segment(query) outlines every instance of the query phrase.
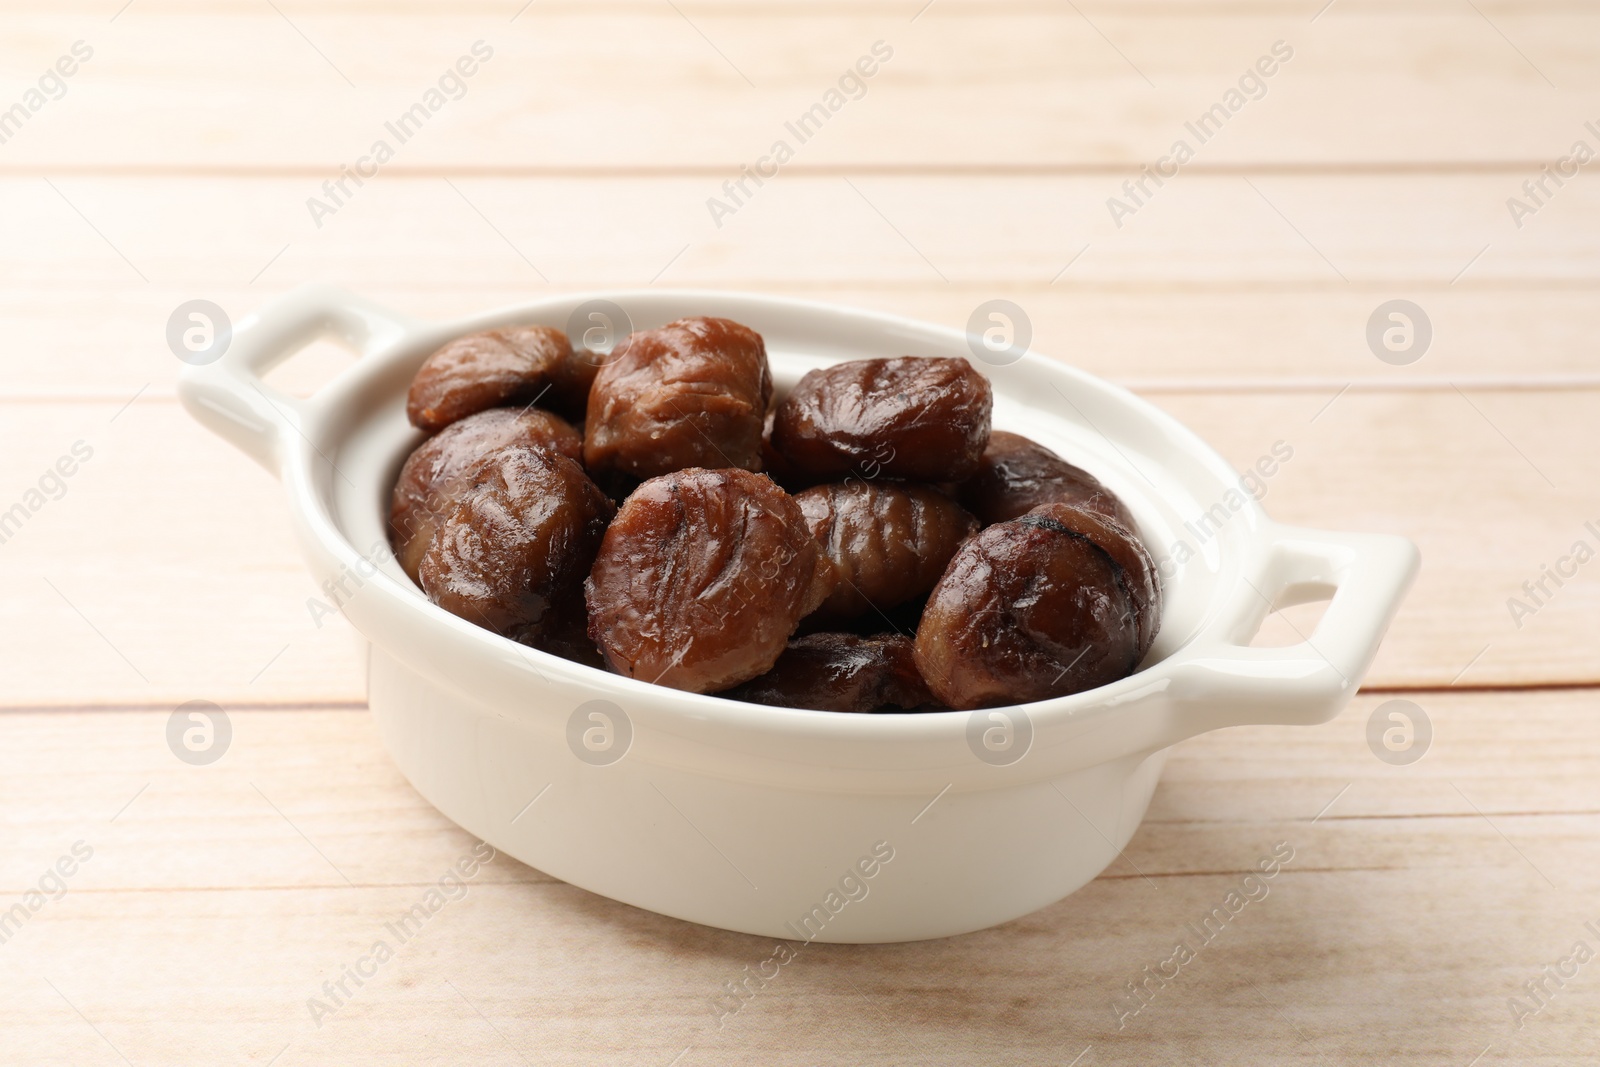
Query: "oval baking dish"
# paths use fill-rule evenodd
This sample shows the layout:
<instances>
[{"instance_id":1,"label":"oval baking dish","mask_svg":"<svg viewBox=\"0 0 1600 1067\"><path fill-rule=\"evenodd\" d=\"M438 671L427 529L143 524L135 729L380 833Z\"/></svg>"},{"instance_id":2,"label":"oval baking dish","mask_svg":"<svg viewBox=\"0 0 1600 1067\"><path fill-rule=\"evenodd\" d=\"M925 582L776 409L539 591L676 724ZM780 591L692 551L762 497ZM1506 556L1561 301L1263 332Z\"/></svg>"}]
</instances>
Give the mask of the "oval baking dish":
<instances>
[{"instance_id":1,"label":"oval baking dish","mask_svg":"<svg viewBox=\"0 0 1600 1067\"><path fill-rule=\"evenodd\" d=\"M698 923L791 940L886 942L951 935L1001 923L1063 898L1104 870L1140 825L1170 745L1205 731L1244 724L1321 724L1353 696L1418 565L1417 549L1405 538L1311 531L1271 523L1226 462L1173 419L1125 391L1032 353L1004 366L978 365L994 383L994 426L1026 434L1092 472L1128 503L1163 574L1166 602L1158 640L1138 673L1099 689L1015 708L919 714L847 715L766 707L652 686L534 651L435 608L392 560L384 533L388 495L402 461L420 437L404 417L406 388L419 364L447 338L517 322L564 327L587 301L610 301L640 330L693 314L730 317L763 334L780 394L809 369L845 359L906 355L968 357L964 333L876 313L737 293L640 291L559 296L446 324L415 322L336 289L308 285L240 321L221 359L184 369L178 389L190 413L283 479L301 548L317 584L355 571L363 581L340 608L369 644L369 701L387 748L417 790L453 821L524 863L609 898ZM344 341L363 357L310 399L298 400L266 387L259 376L320 336ZM1247 647L1269 609L1333 595L1311 638L1291 647Z\"/></svg>"}]
</instances>

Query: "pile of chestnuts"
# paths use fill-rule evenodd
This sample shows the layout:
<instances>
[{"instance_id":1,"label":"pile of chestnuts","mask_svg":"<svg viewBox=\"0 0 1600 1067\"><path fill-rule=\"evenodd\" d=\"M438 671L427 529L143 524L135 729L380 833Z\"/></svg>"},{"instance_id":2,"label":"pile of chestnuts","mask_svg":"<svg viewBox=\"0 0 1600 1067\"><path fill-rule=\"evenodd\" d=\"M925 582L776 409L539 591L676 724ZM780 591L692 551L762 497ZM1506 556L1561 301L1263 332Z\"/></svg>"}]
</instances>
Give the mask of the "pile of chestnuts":
<instances>
[{"instance_id":1,"label":"pile of chestnuts","mask_svg":"<svg viewBox=\"0 0 1600 1067\"><path fill-rule=\"evenodd\" d=\"M778 403L762 336L727 318L688 318L629 335L606 356L573 346L561 331L543 326L506 327L454 339L427 358L410 385L407 418L428 436L408 457L393 490L388 531L398 562L434 603L462 618L533 648L646 682L768 705L855 713L978 708L1046 699L1103 685L1132 673L1148 652L1160 622L1161 592L1156 568L1124 503L1092 476L1026 437L991 429L991 383L964 359L907 357L848 361L810 372Z\"/></svg>"}]
</instances>

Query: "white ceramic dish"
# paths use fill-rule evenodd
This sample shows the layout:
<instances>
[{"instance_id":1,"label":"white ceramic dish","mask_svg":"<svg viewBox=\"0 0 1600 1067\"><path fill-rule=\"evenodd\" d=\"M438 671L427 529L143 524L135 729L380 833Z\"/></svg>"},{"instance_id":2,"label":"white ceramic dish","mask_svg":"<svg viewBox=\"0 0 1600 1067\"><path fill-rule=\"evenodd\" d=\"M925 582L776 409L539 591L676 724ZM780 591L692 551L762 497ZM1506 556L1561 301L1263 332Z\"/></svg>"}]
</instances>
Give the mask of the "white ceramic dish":
<instances>
[{"instance_id":1,"label":"white ceramic dish","mask_svg":"<svg viewBox=\"0 0 1600 1067\"><path fill-rule=\"evenodd\" d=\"M1162 411L1085 373L1031 354L1008 366L982 367L995 384L994 425L1033 436L1097 475L1128 502L1165 574L1166 605L1159 637L1141 672L1098 690L998 712L857 716L760 707L657 687L579 666L496 636L432 606L386 553L383 513L402 458L420 437L404 420L404 396L415 368L446 338L515 321L567 327L573 309L598 295L623 307L639 330L689 315L730 316L764 334L780 392L808 368L844 359L895 355L968 356L965 334L882 314L730 293L641 291L560 296L451 323L417 323L333 288L298 288L240 322L219 361L185 369L179 391L189 411L283 479L300 544L317 584L344 579L343 612L369 643L369 702L391 754L416 788L453 821L521 861L604 896L698 923L781 938L878 943L958 934L1003 922L1065 897L1107 867L1141 822L1170 745L1201 732L1252 723L1320 724L1335 715L1356 690L1419 563L1407 539L1286 528L1270 521L1221 458ZM275 393L259 377L313 339L340 338L363 358L308 401ZM1288 648L1246 648L1269 608L1336 593L1310 640ZM1227 518L1202 542L1184 525L1208 511Z\"/></svg>"}]
</instances>

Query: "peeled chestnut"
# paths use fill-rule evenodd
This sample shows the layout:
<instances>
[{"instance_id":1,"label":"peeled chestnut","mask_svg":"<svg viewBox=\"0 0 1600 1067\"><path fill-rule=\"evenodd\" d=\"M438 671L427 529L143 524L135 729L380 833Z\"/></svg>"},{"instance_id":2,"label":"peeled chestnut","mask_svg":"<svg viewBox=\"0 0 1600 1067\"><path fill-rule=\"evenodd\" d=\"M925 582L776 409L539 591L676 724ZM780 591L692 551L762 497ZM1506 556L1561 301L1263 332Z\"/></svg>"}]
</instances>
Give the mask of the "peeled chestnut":
<instances>
[{"instance_id":1,"label":"peeled chestnut","mask_svg":"<svg viewBox=\"0 0 1600 1067\"><path fill-rule=\"evenodd\" d=\"M985 526L1015 518L1040 505L1055 502L1076 504L1108 516L1130 530L1137 529L1131 514L1121 500L1092 475L1062 459L1052 451L1022 435L998 430L992 432L975 474L956 488L958 498Z\"/></svg>"},{"instance_id":2,"label":"peeled chestnut","mask_svg":"<svg viewBox=\"0 0 1600 1067\"><path fill-rule=\"evenodd\" d=\"M507 445L518 444L545 448L575 461L581 460L582 439L578 431L558 416L537 408L494 408L462 418L421 443L407 458L392 493L389 521L389 540L404 571L417 581L421 559L438 524L455 510L463 475L476 460Z\"/></svg>"},{"instance_id":3,"label":"peeled chestnut","mask_svg":"<svg viewBox=\"0 0 1600 1067\"><path fill-rule=\"evenodd\" d=\"M562 330L541 326L517 326L485 331L453 339L429 356L413 379L407 399L407 416L413 425L431 434L466 416L494 407L537 403L581 417L586 399L593 355L586 352L575 353Z\"/></svg>"},{"instance_id":4,"label":"peeled chestnut","mask_svg":"<svg viewBox=\"0 0 1600 1067\"><path fill-rule=\"evenodd\" d=\"M801 618L816 608L833 588L835 573L793 499L765 476L736 468L719 470L692 468L646 481L629 496L606 531L586 585L591 637L615 671L630 677L694 692L717 692L764 673L775 663Z\"/></svg>"},{"instance_id":5,"label":"peeled chestnut","mask_svg":"<svg viewBox=\"0 0 1600 1067\"><path fill-rule=\"evenodd\" d=\"M992 391L989 381L964 359L901 357L850 361L807 373L777 408L770 443L800 475L818 481L841 479L852 473L869 479L881 476L928 482L958 481L974 474L990 434Z\"/></svg>"},{"instance_id":6,"label":"peeled chestnut","mask_svg":"<svg viewBox=\"0 0 1600 1067\"><path fill-rule=\"evenodd\" d=\"M954 500L935 489L917 484L853 479L846 482L812 487L794 497L814 534L839 573L839 583L817 612L820 621L846 621L866 615L887 618L883 613L930 592L961 543L979 528L976 520Z\"/></svg>"},{"instance_id":7,"label":"peeled chestnut","mask_svg":"<svg viewBox=\"0 0 1600 1067\"><path fill-rule=\"evenodd\" d=\"M729 319L688 317L653 330L633 333L616 347L597 374L589 394L585 429L584 462L592 475L608 484L624 478L640 480L692 467L761 469L762 427L774 388L761 335Z\"/></svg>"},{"instance_id":8,"label":"peeled chestnut","mask_svg":"<svg viewBox=\"0 0 1600 1067\"><path fill-rule=\"evenodd\" d=\"M1101 511L1079 504L1050 512L1051 516L1074 532L1087 538L1104 551L1118 564L1126 590L1133 605L1136 623L1136 661L1141 661L1152 645L1160 624L1162 599L1158 568L1142 541L1131 525L1125 525Z\"/></svg>"},{"instance_id":9,"label":"peeled chestnut","mask_svg":"<svg viewBox=\"0 0 1600 1067\"><path fill-rule=\"evenodd\" d=\"M869 636L841 633L816 633L792 639L771 670L724 693L727 698L774 706L849 713L863 713L924 708L935 703L915 664L911 638L892 634Z\"/></svg>"},{"instance_id":10,"label":"peeled chestnut","mask_svg":"<svg viewBox=\"0 0 1600 1067\"><path fill-rule=\"evenodd\" d=\"M928 600L916 636L914 658L934 697L953 708L966 709L1040 700L1090 689L1123 678L1137 667L1160 620L1154 566L1136 539L1118 541L1108 519L1072 505L1058 503L1039 506L1023 516L987 527L958 551Z\"/></svg>"},{"instance_id":11,"label":"peeled chestnut","mask_svg":"<svg viewBox=\"0 0 1600 1067\"><path fill-rule=\"evenodd\" d=\"M573 620L583 614L582 585L614 509L611 503L573 461L540 447L510 444L482 457L474 466L454 511L438 526L421 559L421 587L438 606L494 632L535 647L565 639Z\"/></svg>"}]
</instances>

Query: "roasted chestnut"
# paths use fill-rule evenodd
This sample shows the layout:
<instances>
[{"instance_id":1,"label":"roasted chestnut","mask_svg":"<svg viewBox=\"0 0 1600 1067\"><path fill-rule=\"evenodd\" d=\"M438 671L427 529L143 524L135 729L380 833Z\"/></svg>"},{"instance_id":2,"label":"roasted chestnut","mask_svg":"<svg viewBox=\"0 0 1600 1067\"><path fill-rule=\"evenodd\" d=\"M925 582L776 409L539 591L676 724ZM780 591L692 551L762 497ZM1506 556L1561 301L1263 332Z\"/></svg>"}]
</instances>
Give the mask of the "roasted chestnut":
<instances>
[{"instance_id":1,"label":"roasted chestnut","mask_svg":"<svg viewBox=\"0 0 1600 1067\"><path fill-rule=\"evenodd\" d=\"M438 526L421 559L419 584L433 601L446 610L504 636L539 648L571 631L571 620L583 613L582 585L615 508L574 461L543 448L510 444L486 455L473 465L454 511Z\"/></svg>"},{"instance_id":2,"label":"roasted chestnut","mask_svg":"<svg viewBox=\"0 0 1600 1067\"><path fill-rule=\"evenodd\" d=\"M454 511L465 471L481 457L502 447L517 444L546 448L575 461L581 460L582 435L560 417L538 408L494 408L462 418L423 442L408 456L393 490L389 515L389 540L403 569L414 581L418 579L421 558L438 524Z\"/></svg>"},{"instance_id":3,"label":"roasted chestnut","mask_svg":"<svg viewBox=\"0 0 1600 1067\"><path fill-rule=\"evenodd\" d=\"M870 479L882 476L928 482L957 481L975 474L990 433L992 391L988 380L964 359L902 357L851 361L807 373L777 408L770 443L800 475L818 481L842 479L851 474Z\"/></svg>"},{"instance_id":4,"label":"roasted chestnut","mask_svg":"<svg viewBox=\"0 0 1600 1067\"><path fill-rule=\"evenodd\" d=\"M1102 516L1073 505L1057 503L1036 507L1023 516L987 527L958 551L928 600L915 639L915 658L921 674L936 698L953 708L965 709L1033 701L1070 694L1115 681L1135 670L1159 623L1159 594L1155 590L1155 568L1141 545Z\"/></svg>"},{"instance_id":5,"label":"roasted chestnut","mask_svg":"<svg viewBox=\"0 0 1600 1067\"><path fill-rule=\"evenodd\" d=\"M849 713L923 709L935 703L915 664L912 641L905 636L890 634L871 636L822 632L792 639L771 670L722 694L728 698L774 706Z\"/></svg>"},{"instance_id":6,"label":"roasted chestnut","mask_svg":"<svg viewBox=\"0 0 1600 1067\"><path fill-rule=\"evenodd\" d=\"M1062 459L1052 451L1022 435L998 430L992 432L975 474L956 488L957 497L985 526L1015 518L1042 504L1058 502L1076 504L1105 515L1132 531L1137 528L1130 512L1120 499L1092 475Z\"/></svg>"},{"instance_id":7,"label":"roasted chestnut","mask_svg":"<svg viewBox=\"0 0 1600 1067\"><path fill-rule=\"evenodd\" d=\"M721 318L688 318L651 330L633 333L615 348L599 371L589 392L583 460L590 473L607 485L621 479L641 480L691 467L761 469L762 427L774 388L761 335L737 323Z\"/></svg>"},{"instance_id":8,"label":"roasted chestnut","mask_svg":"<svg viewBox=\"0 0 1600 1067\"><path fill-rule=\"evenodd\" d=\"M1151 647L1160 625L1162 598L1158 567L1132 525L1124 525L1103 511L1081 504L1072 506L1066 511L1050 511L1051 516L1077 533L1088 538L1111 557L1121 569L1122 578L1134 608L1136 623L1136 662L1142 660Z\"/></svg>"},{"instance_id":9,"label":"roasted chestnut","mask_svg":"<svg viewBox=\"0 0 1600 1067\"><path fill-rule=\"evenodd\" d=\"M413 425L431 434L466 416L494 407L537 403L582 418L592 373L593 354L574 351L563 331L543 326L515 326L480 332L451 340L428 357L414 377L408 394L407 415Z\"/></svg>"},{"instance_id":10,"label":"roasted chestnut","mask_svg":"<svg viewBox=\"0 0 1600 1067\"><path fill-rule=\"evenodd\" d=\"M607 529L586 585L591 637L615 671L630 677L694 692L717 692L764 673L775 663L801 618L816 608L834 588L835 572L793 499L765 476L736 468L717 470L692 468L647 480L628 497Z\"/></svg>"},{"instance_id":11,"label":"roasted chestnut","mask_svg":"<svg viewBox=\"0 0 1600 1067\"><path fill-rule=\"evenodd\" d=\"M848 621L865 615L887 621L887 611L930 592L961 543L979 528L977 520L951 498L931 487L909 483L852 480L802 490L795 498L811 530L838 571L839 583L815 616L820 623Z\"/></svg>"}]
</instances>

